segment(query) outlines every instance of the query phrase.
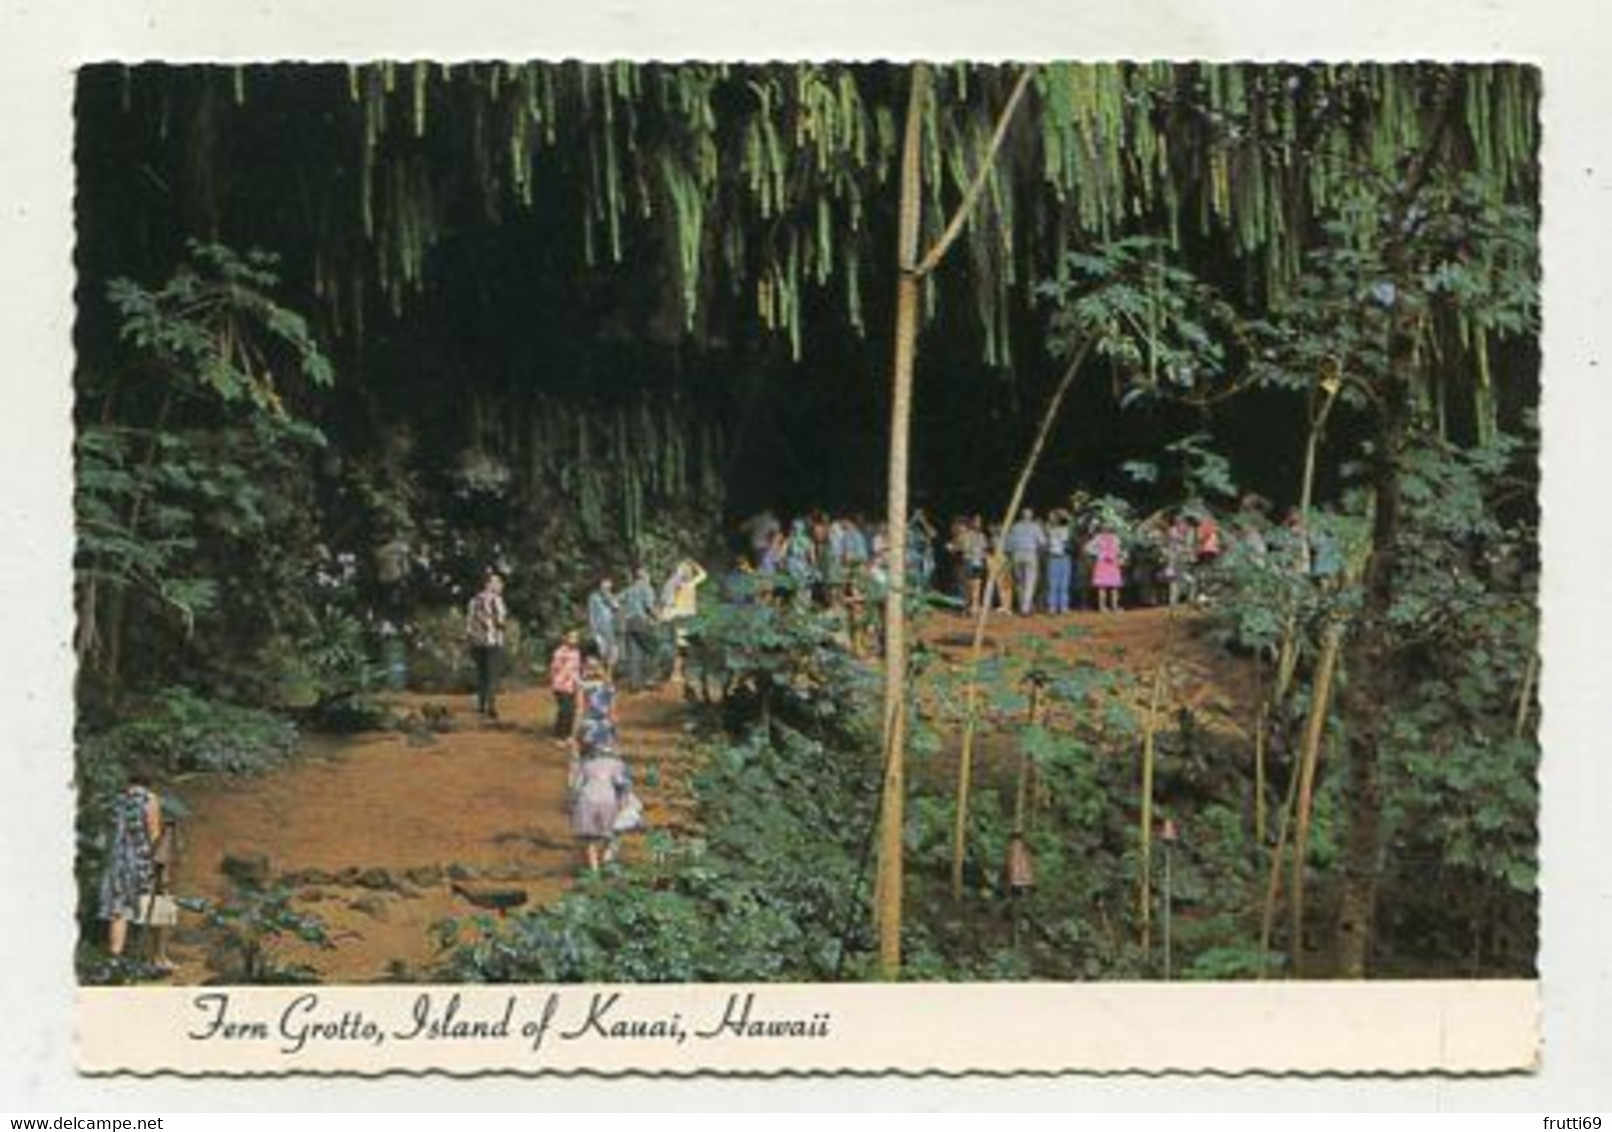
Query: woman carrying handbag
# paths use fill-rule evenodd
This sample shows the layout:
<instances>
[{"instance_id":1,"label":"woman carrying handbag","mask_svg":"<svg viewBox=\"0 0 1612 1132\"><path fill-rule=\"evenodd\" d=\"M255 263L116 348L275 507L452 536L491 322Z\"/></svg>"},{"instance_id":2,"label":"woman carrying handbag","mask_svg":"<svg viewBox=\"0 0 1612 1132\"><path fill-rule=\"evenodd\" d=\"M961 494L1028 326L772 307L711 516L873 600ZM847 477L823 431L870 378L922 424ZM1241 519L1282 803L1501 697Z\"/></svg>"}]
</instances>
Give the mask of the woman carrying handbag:
<instances>
[{"instance_id":1,"label":"woman carrying handbag","mask_svg":"<svg viewBox=\"0 0 1612 1132\"><path fill-rule=\"evenodd\" d=\"M154 966L165 974L174 970L166 955L166 930L176 918L172 897L158 891L164 879L160 876L157 858L160 845L166 858L171 839L165 838L161 798L146 775L136 771L113 803L111 844L99 894L99 915L108 922L108 952L120 958L125 950L129 923L134 922L152 928L155 938Z\"/></svg>"}]
</instances>

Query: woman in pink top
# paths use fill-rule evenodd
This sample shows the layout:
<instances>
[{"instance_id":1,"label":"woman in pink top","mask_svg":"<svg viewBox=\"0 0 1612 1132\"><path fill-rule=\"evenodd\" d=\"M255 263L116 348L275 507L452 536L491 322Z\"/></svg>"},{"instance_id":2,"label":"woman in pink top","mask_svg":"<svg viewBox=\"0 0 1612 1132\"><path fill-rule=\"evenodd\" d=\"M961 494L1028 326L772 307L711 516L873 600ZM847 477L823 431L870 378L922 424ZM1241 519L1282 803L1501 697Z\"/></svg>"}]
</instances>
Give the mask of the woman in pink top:
<instances>
[{"instance_id":1,"label":"woman in pink top","mask_svg":"<svg viewBox=\"0 0 1612 1132\"><path fill-rule=\"evenodd\" d=\"M1120 592L1124 584L1124 552L1119 536L1109 528L1103 526L1087 544L1086 553L1093 561L1092 584L1096 592L1098 612L1119 612Z\"/></svg>"},{"instance_id":2,"label":"woman in pink top","mask_svg":"<svg viewBox=\"0 0 1612 1132\"><path fill-rule=\"evenodd\" d=\"M566 741L574 730L576 695L580 680L582 657L579 642L579 635L575 630L566 633L552 655L549 668L549 681L556 705L556 717L553 732L556 739Z\"/></svg>"},{"instance_id":3,"label":"woman in pink top","mask_svg":"<svg viewBox=\"0 0 1612 1132\"><path fill-rule=\"evenodd\" d=\"M1211 515L1206 513L1197 520L1197 557L1199 565L1211 565L1217 561L1221 552L1221 537L1217 522Z\"/></svg>"}]
</instances>

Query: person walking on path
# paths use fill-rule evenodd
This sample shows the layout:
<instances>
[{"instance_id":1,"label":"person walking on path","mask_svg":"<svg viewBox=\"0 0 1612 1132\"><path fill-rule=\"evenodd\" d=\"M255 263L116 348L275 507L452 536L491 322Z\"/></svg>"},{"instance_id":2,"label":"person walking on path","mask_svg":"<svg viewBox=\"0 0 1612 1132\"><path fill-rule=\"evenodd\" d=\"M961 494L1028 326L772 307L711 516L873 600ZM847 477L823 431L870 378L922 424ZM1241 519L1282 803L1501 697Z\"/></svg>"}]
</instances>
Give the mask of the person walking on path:
<instances>
[{"instance_id":1,"label":"person walking on path","mask_svg":"<svg viewBox=\"0 0 1612 1132\"><path fill-rule=\"evenodd\" d=\"M589 597L587 605L587 617L590 635L597 655L607 673L612 673L620 658L620 602L614 591L613 581L604 577Z\"/></svg>"},{"instance_id":2,"label":"person walking on path","mask_svg":"<svg viewBox=\"0 0 1612 1132\"><path fill-rule=\"evenodd\" d=\"M590 657L584 662L582 678L576 689L572 739L578 751L584 754L591 750L614 750L618 744L617 693L608 673L599 657Z\"/></svg>"},{"instance_id":3,"label":"person walking on path","mask_svg":"<svg viewBox=\"0 0 1612 1132\"><path fill-rule=\"evenodd\" d=\"M1220 560L1223 548L1220 527L1213 515L1204 507L1198 516L1196 526L1197 541L1195 598L1198 604L1207 604L1210 590L1215 580L1215 567Z\"/></svg>"},{"instance_id":4,"label":"person walking on path","mask_svg":"<svg viewBox=\"0 0 1612 1132\"><path fill-rule=\"evenodd\" d=\"M1088 544L1087 553L1093 562L1092 583L1097 599L1098 612L1120 612L1120 597L1124 582L1124 553L1123 546L1112 521L1104 521Z\"/></svg>"},{"instance_id":5,"label":"person walking on path","mask_svg":"<svg viewBox=\"0 0 1612 1132\"><path fill-rule=\"evenodd\" d=\"M1018 613L1022 616L1029 616L1034 610L1038 581L1040 556L1047 547L1048 540L1044 527L1036 518L1032 509L1024 507L1019 518L1009 529L1004 539L1004 549L1010 557L1014 573L1014 588L1017 598Z\"/></svg>"},{"instance_id":6,"label":"person walking on path","mask_svg":"<svg viewBox=\"0 0 1612 1132\"><path fill-rule=\"evenodd\" d=\"M762 567L765 558L781 528L779 521L770 511L763 511L747 520L743 525L751 557L751 564L758 569Z\"/></svg>"},{"instance_id":7,"label":"person walking on path","mask_svg":"<svg viewBox=\"0 0 1612 1132\"><path fill-rule=\"evenodd\" d=\"M613 859L617 820L623 805L631 792L631 782L625 762L612 749L596 748L582 753L572 767L570 781L572 834L582 843L586 864L591 873L598 874L603 863Z\"/></svg>"},{"instance_id":8,"label":"person walking on path","mask_svg":"<svg viewBox=\"0 0 1612 1132\"><path fill-rule=\"evenodd\" d=\"M1197 562L1202 567L1212 566L1218 561L1222 551L1222 542L1218 521L1205 509L1198 516L1196 524L1197 546Z\"/></svg>"},{"instance_id":9,"label":"person walking on path","mask_svg":"<svg viewBox=\"0 0 1612 1132\"><path fill-rule=\"evenodd\" d=\"M111 840L98 894L98 916L108 922L108 953L121 958L126 946L129 923L142 920L142 907L153 901L157 891L159 844L163 837L161 798L144 773L135 773L113 802ZM174 970L165 953L165 933L153 926L157 940L156 967L167 974Z\"/></svg>"},{"instance_id":10,"label":"person walking on path","mask_svg":"<svg viewBox=\"0 0 1612 1132\"><path fill-rule=\"evenodd\" d=\"M620 610L623 628L622 639L626 691L635 693L643 690L651 681L654 660L658 652L657 631L659 616L657 597L646 568L640 567L634 573L633 580L621 596Z\"/></svg>"},{"instance_id":11,"label":"person walking on path","mask_svg":"<svg viewBox=\"0 0 1612 1132\"><path fill-rule=\"evenodd\" d=\"M478 713L492 720L497 720L496 697L497 670L505 640L506 608L502 595L504 586L502 577L497 572L488 572L482 588L470 601L467 608L466 632L476 672Z\"/></svg>"},{"instance_id":12,"label":"person walking on path","mask_svg":"<svg viewBox=\"0 0 1612 1132\"><path fill-rule=\"evenodd\" d=\"M1073 572L1072 546L1073 532L1068 511L1056 509L1050 513L1046 529L1048 573L1047 608L1052 615L1062 615L1070 611L1070 595Z\"/></svg>"},{"instance_id":13,"label":"person walking on path","mask_svg":"<svg viewBox=\"0 0 1612 1132\"><path fill-rule=\"evenodd\" d=\"M549 666L549 683L555 702L556 710L553 734L556 739L567 740L575 729L577 693L581 680L582 658L578 633L573 630L565 633L560 643L552 653Z\"/></svg>"},{"instance_id":14,"label":"person walking on path","mask_svg":"<svg viewBox=\"0 0 1612 1132\"><path fill-rule=\"evenodd\" d=\"M846 558L848 537L847 532L848 520L836 516L829 522L827 536L820 561L828 605L839 609L844 603L847 574Z\"/></svg>"}]
</instances>

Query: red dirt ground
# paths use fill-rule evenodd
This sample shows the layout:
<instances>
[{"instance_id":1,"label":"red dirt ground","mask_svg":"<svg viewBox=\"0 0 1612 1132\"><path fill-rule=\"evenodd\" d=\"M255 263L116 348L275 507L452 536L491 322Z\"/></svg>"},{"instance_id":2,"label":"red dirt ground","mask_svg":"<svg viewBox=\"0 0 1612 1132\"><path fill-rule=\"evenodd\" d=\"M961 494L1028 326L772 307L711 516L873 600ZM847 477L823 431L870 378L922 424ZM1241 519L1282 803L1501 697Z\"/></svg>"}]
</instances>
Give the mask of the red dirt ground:
<instances>
[{"instance_id":1,"label":"red dirt ground","mask_svg":"<svg viewBox=\"0 0 1612 1132\"><path fill-rule=\"evenodd\" d=\"M176 887L180 894L222 898L230 886L218 868L226 855L267 855L272 875L302 874L295 905L326 920L337 946L327 951L299 945L284 948L283 959L309 963L326 981L367 982L421 972L437 958L430 926L443 919L479 911L450 890L446 869L455 865L478 874L466 887L525 889L532 905L554 900L578 873L581 862L563 809L568 755L548 734L554 714L548 692L525 688L500 695L503 723L485 727L464 696L400 696L396 702L402 711L436 703L451 710L454 730L428 737L388 732L308 740L303 757L284 770L250 779L209 776L178 785L177 792L194 813L185 829L185 848ZM677 820L672 793L683 776L682 707L674 691L621 698L622 733L651 828ZM172 947L181 982L204 982L211 974L199 944ZM358 884L361 872L383 869L396 887ZM647 787L645 770L659 763L661 786ZM306 878L308 870L330 875L328 883Z\"/></svg>"}]
</instances>

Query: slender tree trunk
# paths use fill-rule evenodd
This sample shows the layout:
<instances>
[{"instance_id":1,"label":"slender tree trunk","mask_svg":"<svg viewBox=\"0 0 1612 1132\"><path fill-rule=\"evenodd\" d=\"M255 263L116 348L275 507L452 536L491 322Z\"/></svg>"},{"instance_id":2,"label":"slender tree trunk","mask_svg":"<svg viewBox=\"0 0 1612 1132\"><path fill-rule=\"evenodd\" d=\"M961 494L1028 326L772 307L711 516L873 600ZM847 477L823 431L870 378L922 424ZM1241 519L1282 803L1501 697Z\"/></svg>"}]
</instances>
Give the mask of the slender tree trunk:
<instances>
[{"instance_id":1,"label":"slender tree trunk","mask_svg":"<svg viewBox=\"0 0 1612 1132\"><path fill-rule=\"evenodd\" d=\"M1394 654L1389 617L1394 600L1397 548L1401 524L1401 456L1408 424L1411 378L1416 364L1414 330L1402 316L1390 344L1391 368L1381 401L1378 433L1372 454L1373 518L1371 547L1365 569L1363 602L1357 629L1345 658L1349 678L1343 699L1348 730L1342 877L1337 909L1333 952L1340 977L1363 978L1367 972L1372 942L1382 834L1379 759L1395 688Z\"/></svg>"},{"instance_id":2,"label":"slender tree trunk","mask_svg":"<svg viewBox=\"0 0 1612 1132\"><path fill-rule=\"evenodd\" d=\"M970 678L965 690L964 723L959 760L954 813L951 884L951 896L958 901L962 898L974 749L978 717L979 684L977 675L983 655L983 646L992 603L982 600L975 616L968 661ZM1022 466L1004 514L1002 526L1005 530L1019 509L1066 395L1079 371L1090 346L1083 343L1073 354L1063 376L1047 404L1034 441ZM1001 572L1002 558L997 553L989 557L984 593L989 595Z\"/></svg>"},{"instance_id":3,"label":"slender tree trunk","mask_svg":"<svg viewBox=\"0 0 1612 1132\"><path fill-rule=\"evenodd\" d=\"M887 495L885 630L883 729L884 770L875 911L880 973L889 980L900 976L903 879L902 852L904 821L904 760L907 716L906 555L910 421L919 308L918 243L919 239L922 121L930 80L928 66L919 62L912 67L901 172L896 314Z\"/></svg>"},{"instance_id":4,"label":"slender tree trunk","mask_svg":"<svg viewBox=\"0 0 1612 1132\"><path fill-rule=\"evenodd\" d=\"M1301 480L1299 507L1301 541L1297 551L1301 571L1308 576L1312 563L1309 534L1316 468L1320 444L1331 412L1341 385L1338 381L1323 379L1321 385L1324 399L1318 411L1310 417ZM1299 628L1296 613L1288 613L1276 667L1276 678L1270 701L1277 706L1285 701L1297 669Z\"/></svg>"},{"instance_id":5,"label":"slender tree trunk","mask_svg":"<svg viewBox=\"0 0 1612 1132\"><path fill-rule=\"evenodd\" d=\"M1290 892L1289 947L1291 969L1295 975L1303 976L1303 932L1305 893L1305 868L1313 803L1314 786L1343 631L1342 622L1334 621L1326 629L1313 683L1300 760L1293 846L1293 874Z\"/></svg>"},{"instance_id":6,"label":"slender tree trunk","mask_svg":"<svg viewBox=\"0 0 1612 1132\"><path fill-rule=\"evenodd\" d=\"M1139 834L1140 869L1138 900L1141 946L1145 952L1151 949L1151 906L1152 902L1151 859L1154 785L1158 721L1172 645L1174 612L1172 606L1163 653L1155 669L1149 697L1147 716L1144 721L1140 793Z\"/></svg>"},{"instance_id":7,"label":"slender tree trunk","mask_svg":"<svg viewBox=\"0 0 1612 1132\"><path fill-rule=\"evenodd\" d=\"M1262 907L1260 937L1260 979L1265 978L1268 970L1268 960L1277 904L1281 891L1281 881L1292 820L1297 798L1298 774L1291 772L1286 793L1279 814L1276 841L1270 852L1270 864L1265 895Z\"/></svg>"},{"instance_id":8,"label":"slender tree trunk","mask_svg":"<svg viewBox=\"0 0 1612 1132\"><path fill-rule=\"evenodd\" d=\"M1028 67L1021 73L1002 111L975 174L941 236L919 262L922 163L921 158L923 115L931 79L927 64L913 64L903 146L898 225L898 274L887 505L887 590L885 602L884 743L885 773L881 809L879 862L875 885L875 919L881 974L888 978L899 977L902 885L901 853L904 815L904 761L907 719L907 664L906 611L909 439L920 286L924 277L937 266L959 234L983 194L991 168L1034 72Z\"/></svg>"},{"instance_id":9,"label":"slender tree trunk","mask_svg":"<svg viewBox=\"0 0 1612 1132\"><path fill-rule=\"evenodd\" d=\"M1256 846L1263 846L1266 839L1267 826L1266 813L1267 809L1266 794L1266 755L1268 731L1268 706L1262 702L1256 712L1254 754L1255 783L1254 788L1254 829Z\"/></svg>"},{"instance_id":10,"label":"slender tree trunk","mask_svg":"<svg viewBox=\"0 0 1612 1132\"><path fill-rule=\"evenodd\" d=\"M1537 680L1540 661L1537 640L1529 640L1529 652L1518 697L1514 723L1514 736L1521 739L1524 735L1533 705L1534 687Z\"/></svg>"}]
</instances>

